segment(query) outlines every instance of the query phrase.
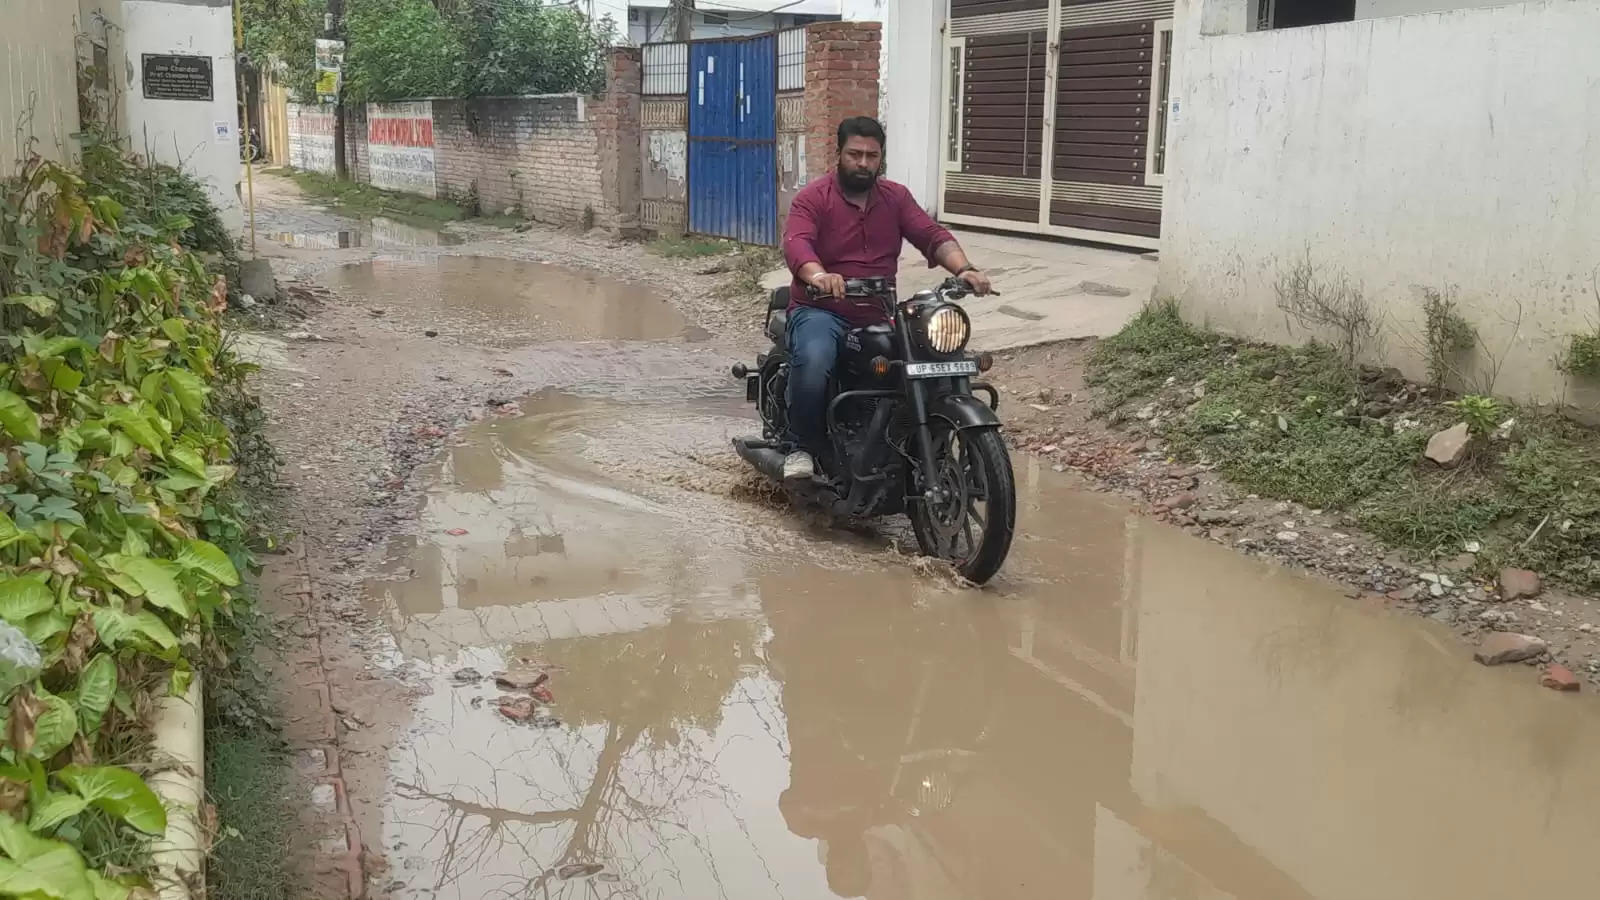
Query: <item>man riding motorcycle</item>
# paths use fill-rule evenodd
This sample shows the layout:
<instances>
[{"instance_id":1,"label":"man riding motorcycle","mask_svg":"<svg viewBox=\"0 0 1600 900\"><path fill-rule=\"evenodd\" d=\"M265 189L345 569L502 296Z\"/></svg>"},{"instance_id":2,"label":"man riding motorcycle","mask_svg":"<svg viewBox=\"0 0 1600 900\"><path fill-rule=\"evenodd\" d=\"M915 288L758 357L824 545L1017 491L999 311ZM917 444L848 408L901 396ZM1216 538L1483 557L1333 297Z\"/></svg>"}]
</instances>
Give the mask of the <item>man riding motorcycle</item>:
<instances>
[{"instance_id":1,"label":"man riding motorcycle","mask_svg":"<svg viewBox=\"0 0 1600 900\"><path fill-rule=\"evenodd\" d=\"M794 278L789 290L788 340L790 360L787 394L790 451L783 466L784 480L807 480L816 474L816 457L829 451L824 424L827 384L838 358L840 345L850 328L886 322L885 312L878 304L858 305L845 301L846 278L878 277L895 278L902 241L908 241L928 258L929 268L940 265L963 280L980 296L990 291L990 281L967 257L955 238L920 207L905 186L880 177L886 136L879 121L865 116L844 119L837 128L837 171L807 184L792 200L782 244L787 265ZM807 293L808 285L819 293L814 297Z\"/></svg>"}]
</instances>

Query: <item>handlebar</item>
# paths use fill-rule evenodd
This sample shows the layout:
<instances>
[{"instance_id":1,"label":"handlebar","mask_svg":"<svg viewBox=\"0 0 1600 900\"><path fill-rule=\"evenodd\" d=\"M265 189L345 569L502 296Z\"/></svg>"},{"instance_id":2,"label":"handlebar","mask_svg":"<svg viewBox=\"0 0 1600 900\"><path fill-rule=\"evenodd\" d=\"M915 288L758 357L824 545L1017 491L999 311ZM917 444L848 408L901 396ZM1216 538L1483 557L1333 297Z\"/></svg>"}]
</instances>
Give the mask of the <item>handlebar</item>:
<instances>
[{"instance_id":1,"label":"handlebar","mask_svg":"<svg viewBox=\"0 0 1600 900\"><path fill-rule=\"evenodd\" d=\"M845 299L871 299L880 298L888 294L890 287L888 279L879 277L846 279ZM958 300L972 294L971 287L962 279L953 276L946 278L935 290L942 298L949 300ZM827 296L824 292L811 285L805 285L808 297L815 299ZM987 295L999 296L1000 292L991 288Z\"/></svg>"}]
</instances>

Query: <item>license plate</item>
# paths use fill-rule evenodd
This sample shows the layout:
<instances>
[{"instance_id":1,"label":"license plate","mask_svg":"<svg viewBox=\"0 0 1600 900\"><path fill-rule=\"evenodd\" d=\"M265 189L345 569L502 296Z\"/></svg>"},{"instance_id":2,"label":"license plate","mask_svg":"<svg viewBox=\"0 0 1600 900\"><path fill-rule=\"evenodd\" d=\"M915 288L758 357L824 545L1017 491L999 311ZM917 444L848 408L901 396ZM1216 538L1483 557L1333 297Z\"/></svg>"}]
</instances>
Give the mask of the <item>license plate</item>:
<instances>
[{"instance_id":1,"label":"license plate","mask_svg":"<svg viewBox=\"0 0 1600 900\"><path fill-rule=\"evenodd\" d=\"M907 363L905 367L905 375L910 378L920 378L977 375L979 370L975 360L958 360L960 361Z\"/></svg>"}]
</instances>

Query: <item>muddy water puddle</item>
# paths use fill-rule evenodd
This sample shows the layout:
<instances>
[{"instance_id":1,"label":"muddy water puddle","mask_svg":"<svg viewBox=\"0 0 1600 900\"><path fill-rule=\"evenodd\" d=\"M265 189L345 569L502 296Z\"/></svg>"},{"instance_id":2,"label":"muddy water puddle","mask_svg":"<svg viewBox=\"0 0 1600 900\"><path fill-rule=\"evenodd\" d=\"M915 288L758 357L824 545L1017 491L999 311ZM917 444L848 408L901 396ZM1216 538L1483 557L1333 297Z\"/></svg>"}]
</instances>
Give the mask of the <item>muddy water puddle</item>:
<instances>
[{"instance_id":1,"label":"muddy water puddle","mask_svg":"<svg viewBox=\"0 0 1600 900\"><path fill-rule=\"evenodd\" d=\"M395 254L341 267L322 277L323 284L373 309L426 323L429 329L493 346L530 340L549 341L706 339L705 330L689 325L664 296L645 288L583 270L529 261L475 256L436 256Z\"/></svg>"},{"instance_id":2,"label":"muddy water puddle","mask_svg":"<svg viewBox=\"0 0 1600 900\"><path fill-rule=\"evenodd\" d=\"M1449 634L1360 605L1334 587L1261 564L1138 517L1019 456L1019 544L995 590L959 591L869 544L835 539L712 491L680 491L669 474L732 479L714 455L749 424L702 404L663 410L554 395L530 399L521 415L478 424L439 463L417 538L395 546L389 575L370 584L371 605L387 621L397 655L428 680L392 753L380 834L395 897L1088 898L1095 900L1351 900L1576 895L1600 874L1600 770L1591 763L1600 723L1594 704L1533 688L1530 672L1479 668ZM548 672L534 721L514 722L500 711L493 671Z\"/></svg>"},{"instance_id":3,"label":"muddy water puddle","mask_svg":"<svg viewBox=\"0 0 1600 900\"><path fill-rule=\"evenodd\" d=\"M359 228L344 230L314 231L279 231L264 235L268 239L292 249L320 250L361 248L377 248L384 249L454 245L462 242L458 236L432 228L414 225L381 217L374 217Z\"/></svg>"}]
</instances>

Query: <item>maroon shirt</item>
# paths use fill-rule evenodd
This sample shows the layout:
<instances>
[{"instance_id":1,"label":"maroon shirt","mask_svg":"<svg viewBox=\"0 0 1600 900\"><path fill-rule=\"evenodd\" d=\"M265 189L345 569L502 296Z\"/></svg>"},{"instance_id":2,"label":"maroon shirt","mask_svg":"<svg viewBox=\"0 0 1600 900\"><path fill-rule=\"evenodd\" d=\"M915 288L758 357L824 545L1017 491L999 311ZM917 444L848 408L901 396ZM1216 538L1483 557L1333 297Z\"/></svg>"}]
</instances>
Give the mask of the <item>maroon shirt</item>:
<instances>
[{"instance_id":1,"label":"maroon shirt","mask_svg":"<svg viewBox=\"0 0 1600 900\"><path fill-rule=\"evenodd\" d=\"M922 210L906 187L879 177L869 195L864 209L848 201L838 184L836 172L807 183L794 197L787 218L782 246L789 270L796 276L791 286L791 307L808 304L832 311L858 326L885 321L882 308L876 304L860 305L855 300L811 299L798 276L801 267L810 262L820 263L827 272L848 278L880 276L895 279L903 239L927 256L930 268L937 266L931 252L954 237Z\"/></svg>"}]
</instances>

